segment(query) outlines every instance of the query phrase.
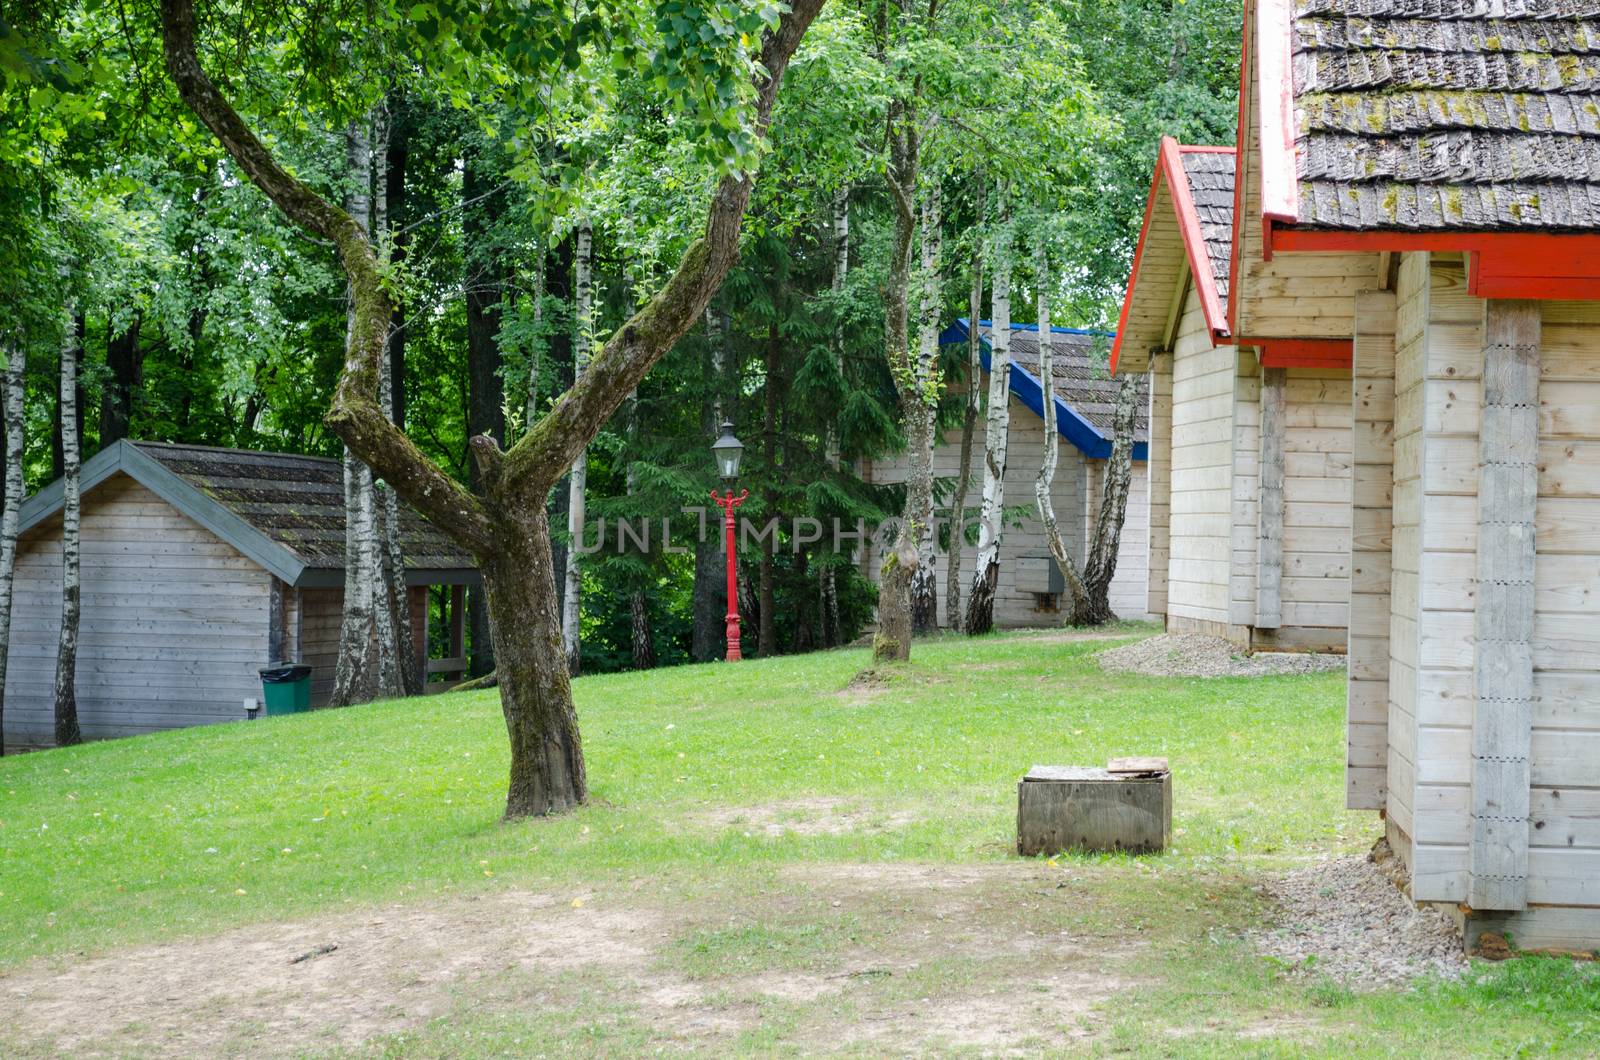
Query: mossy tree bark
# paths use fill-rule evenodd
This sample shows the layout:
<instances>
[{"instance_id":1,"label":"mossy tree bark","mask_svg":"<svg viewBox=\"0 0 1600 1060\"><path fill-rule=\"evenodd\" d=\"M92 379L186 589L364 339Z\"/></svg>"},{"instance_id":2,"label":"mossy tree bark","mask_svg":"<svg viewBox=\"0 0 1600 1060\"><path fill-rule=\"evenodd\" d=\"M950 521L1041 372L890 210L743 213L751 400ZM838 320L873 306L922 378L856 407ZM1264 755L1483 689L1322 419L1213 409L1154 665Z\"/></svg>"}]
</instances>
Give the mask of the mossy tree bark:
<instances>
[{"instance_id":1,"label":"mossy tree bark","mask_svg":"<svg viewBox=\"0 0 1600 1060\"><path fill-rule=\"evenodd\" d=\"M295 224L335 244L350 285L356 324L349 331L345 362L326 421L330 429L409 502L479 559L497 648L499 687L512 750L506 817L560 812L586 800L587 788L580 740L562 644L545 501L550 490L643 377L698 318L738 255L740 230L755 178L747 174L725 176L713 194L703 235L693 243L664 287L605 342L585 373L509 451L485 435L471 440L483 495L470 494L418 449L379 407L378 362L384 351L392 310L372 244L351 216L291 176L253 133L200 66L195 47L196 22L192 0L161 0L166 69L186 104L212 132L244 172ZM764 134L785 69L825 0L797 0L762 42L753 127Z\"/></svg>"}]
</instances>

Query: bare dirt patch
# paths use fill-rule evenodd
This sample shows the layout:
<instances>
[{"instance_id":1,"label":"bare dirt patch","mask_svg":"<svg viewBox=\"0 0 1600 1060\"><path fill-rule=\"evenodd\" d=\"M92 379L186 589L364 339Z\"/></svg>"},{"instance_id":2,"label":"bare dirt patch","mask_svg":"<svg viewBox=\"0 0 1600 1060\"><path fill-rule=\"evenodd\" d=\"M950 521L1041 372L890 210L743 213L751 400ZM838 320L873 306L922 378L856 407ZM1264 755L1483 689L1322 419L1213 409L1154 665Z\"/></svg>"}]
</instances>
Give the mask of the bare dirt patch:
<instances>
[{"instance_id":1,"label":"bare dirt patch","mask_svg":"<svg viewBox=\"0 0 1600 1060\"><path fill-rule=\"evenodd\" d=\"M446 899L240 929L201 939L129 948L91 957L41 959L0 976L0 1011L7 1013L3 1040L24 1054L279 1056L378 1046L398 1034L421 1034L460 1017L499 1013L512 1020L547 1017L577 1027L624 1012L660 1050L723 1053L776 1012L783 1013L784 1047L800 1052L969 1052L1014 1055L1067 1046L1098 1027L1098 1005L1130 984L1124 965L1135 949L1074 919L1093 904L1091 893L1046 892L1045 872L1031 865L872 864L786 867L773 885L715 884L689 904L669 885L636 882L571 893L514 892ZM685 961L686 946L709 933L726 941L729 925L754 926L753 942L734 930L730 957ZM801 938L807 943L772 958L768 939Z\"/></svg>"},{"instance_id":2,"label":"bare dirt patch","mask_svg":"<svg viewBox=\"0 0 1600 1060\"><path fill-rule=\"evenodd\" d=\"M659 915L642 909L577 907L557 896L512 892L430 906L410 905L289 924L256 926L202 939L128 949L81 961L41 961L0 978L0 1009L15 1014L13 1026L71 1055L115 1055L157 1047L170 1055L293 1052L300 1048L345 1046L417 1024L450 1008L450 989L517 967L548 972L597 967L623 968L642 964L650 952L650 937L661 935ZM338 949L295 964L292 959L330 943Z\"/></svg>"},{"instance_id":3,"label":"bare dirt patch","mask_svg":"<svg viewBox=\"0 0 1600 1060\"><path fill-rule=\"evenodd\" d=\"M1261 652L1249 656L1224 639L1197 634L1164 634L1100 653L1098 657L1102 670L1112 673L1132 673L1155 676L1228 677L1318 673L1342 670L1345 666L1344 656L1312 653Z\"/></svg>"},{"instance_id":4,"label":"bare dirt patch","mask_svg":"<svg viewBox=\"0 0 1600 1060\"><path fill-rule=\"evenodd\" d=\"M1445 914L1431 908L1415 906L1401 889L1402 882L1383 866L1397 867L1382 843L1375 856L1337 858L1302 869L1267 884L1264 891L1278 904L1277 927L1250 933L1250 939L1260 951L1290 963L1302 975L1326 975L1354 988L1373 988L1404 984L1429 973L1450 977L1461 975L1468 966L1457 930Z\"/></svg>"},{"instance_id":5,"label":"bare dirt patch","mask_svg":"<svg viewBox=\"0 0 1600 1060\"><path fill-rule=\"evenodd\" d=\"M721 807L692 815L691 820L695 825L711 830L738 830L750 835L760 834L775 838L788 834L803 836L834 835L899 830L917 822L921 816L906 810L884 811L839 798L812 797L749 805Z\"/></svg>"}]
</instances>

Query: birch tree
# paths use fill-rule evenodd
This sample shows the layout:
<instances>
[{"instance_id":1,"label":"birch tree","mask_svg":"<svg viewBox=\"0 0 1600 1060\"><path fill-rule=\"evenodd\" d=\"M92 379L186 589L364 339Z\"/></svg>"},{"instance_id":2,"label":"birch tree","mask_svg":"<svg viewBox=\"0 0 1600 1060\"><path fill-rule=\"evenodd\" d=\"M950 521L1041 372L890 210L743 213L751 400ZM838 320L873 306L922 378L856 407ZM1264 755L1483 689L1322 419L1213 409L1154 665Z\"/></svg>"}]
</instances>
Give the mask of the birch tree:
<instances>
[{"instance_id":1,"label":"birch tree","mask_svg":"<svg viewBox=\"0 0 1600 1060\"><path fill-rule=\"evenodd\" d=\"M374 610L387 620L377 625L380 648L379 683L380 694L390 696L415 695L423 691L424 678L414 647L402 536L401 509L398 494L385 483L376 492L379 554L374 562ZM392 243L388 205L390 199L388 155L389 151L390 116L387 100L374 109L375 125L373 228L381 267L389 267ZM379 402L391 422L395 421L393 365L391 350L396 328L390 326L379 365Z\"/></svg>"},{"instance_id":2,"label":"birch tree","mask_svg":"<svg viewBox=\"0 0 1600 1060\"><path fill-rule=\"evenodd\" d=\"M992 266L991 352L987 415L985 425L985 458L978 548L966 612L965 631L969 634L985 633L992 629L1003 523L1004 488L1009 424L1009 397L1011 317L1010 304L1012 225L1004 188L1000 195L1000 217L995 227L990 258Z\"/></svg>"},{"instance_id":3,"label":"birch tree","mask_svg":"<svg viewBox=\"0 0 1600 1060\"><path fill-rule=\"evenodd\" d=\"M1125 518L1128 491L1131 479L1131 457L1138 382L1125 372L1114 405L1114 430L1113 445L1102 487L1101 502L1081 573L1064 541L1053 508L1051 492L1059 458L1059 438L1054 396L1049 294L1050 276L1047 240L1041 235L1037 253L1037 317L1039 329L1039 367L1044 408L1045 456L1035 482L1035 497L1052 557L1062 573L1071 602L1069 625L1100 625L1116 619L1109 606L1109 586L1115 574L1117 547Z\"/></svg>"},{"instance_id":4,"label":"birch tree","mask_svg":"<svg viewBox=\"0 0 1600 1060\"><path fill-rule=\"evenodd\" d=\"M921 385L920 357L913 356L909 335L908 289L917 216L916 196L921 134L913 101L897 100L890 107L888 185L895 215L884 294L886 358L899 395L908 452L906 496L896 538L880 560L877 629L874 639L874 661L904 661L910 658L912 632L911 585L919 562L922 527L919 516L931 506L931 411Z\"/></svg>"},{"instance_id":5,"label":"birch tree","mask_svg":"<svg viewBox=\"0 0 1600 1060\"><path fill-rule=\"evenodd\" d=\"M849 269L850 239L849 185L836 191L833 202L832 233L834 243L833 266L830 287L836 312L839 312ZM829 561L819 564L819 609L822 643L825 648L837 647L842 641L835 565ZM836 425L829 423L825 443L825 458L829 469L837 473L841 466L840 443ZM842 377L844 370L844 331L841 315L832 340L832 349L835 369Z\"/></svg>"},{"instance_id":6,"label":"birch tree","mask_svg":"<svg viewBox=\"0 0 1600 1060\"><path fill-rule=\"evenodd\" d=\"M66 428L62 433L63 490L62 541L63 558L62 605L55 679L54 718L55 739L58 746L69 746L83 742L77 711L75 680L77 647L79 636L81 580L80 561L81 534L80 519L80 452L78 431ZM60 411L65 424L74 424L77 414L79 340L75 313L69 303L65 317L60 362Z\"/></svg>"},{"instance_id":7,"label":"birch tree","mask_svg":"<svg viewBox=\"0 0 1600 1060\"><path fill-rule=\"evenodd\" d=\"M917 364L922 403L919 415L926 417L926 425L919 422L916 442L928 446L927 489L917 491L921 508L916 514L920 534L917 566L910 585L912 628L914 633L925 634L937 631L936 538L932 515L932 450L936 440L938 339L942 309L941 232L942 221L939 183L936 175L929 182L923 197L921 220L921 288Z\"/></svg>"},{"instance_id":8,"label":"birch tree","mask_svg":"<svg viewBox=\"0 0 1600 1060\"><path fill-rule=\"evenodd\" d=\"M579 451L571 467L569 485L568 529L570 540L567 556L562 613L564 647L569 673L575 677L581 670L581 648L582 543L584 531L587 469L587 449ZM579 223L576 235L575 274L575 333L573 345L575 379L581 378L588 368L592 335L593 266L592 227L590 221L586 218Z\"/></svg>"},{"instance_id":9,"label":"birch tree","mask_svg":"<svg viewBox=\"0 0 1600 1060\"><path fill-rule=\"evenodd\" d=\"M371 469L347 446L342 453L345 511L345 572L341 627L330 706L343 706L372 699L378 685L374 597L375 572L374 491ZM352 121L346 127L347 189L345 211L364 237L369 233L371 200L368 188L371 166L371 149L367 131L360 122ZM348 291L347 336L358 327L355 291ZM383 375L382 362L388 360L380 351L378 374ZM389 326L384 324L384 350L387 346Z\"/></svg>"},{"instance_id":10,"label":"birch tree","mask_svg":"<svg viewBox=\"0 0 1600 1060\"><path fill-rule=\"evenodd\" d=\"M962 630L965 626L962 608L962 559L966 538L965 528L967 499L971 489L972 471L972 452L976 428L981 409L981 339L978 328L983 286L982 230L974 232L971 249L965 399L957 481L952 500L947 575L947 615L951 629ZM983 215L983 184L979 181L975 215L981 219Z\"/></svg>"},{"instance_id":11,"label":"birch tree","mask_svg":"<svg viewBox=\"0 0 1600 1060\"><path fill-rule=\"evenodd\" d=\"M4 508L0 518L0 757L5 753L4 730L4 699L9 653L15 565L20 509L24 496L23 465L24 461L26 360L21 343L17 341L8 352L4 381L4 419L5 441Z\"/></svg>"}]
</instances>

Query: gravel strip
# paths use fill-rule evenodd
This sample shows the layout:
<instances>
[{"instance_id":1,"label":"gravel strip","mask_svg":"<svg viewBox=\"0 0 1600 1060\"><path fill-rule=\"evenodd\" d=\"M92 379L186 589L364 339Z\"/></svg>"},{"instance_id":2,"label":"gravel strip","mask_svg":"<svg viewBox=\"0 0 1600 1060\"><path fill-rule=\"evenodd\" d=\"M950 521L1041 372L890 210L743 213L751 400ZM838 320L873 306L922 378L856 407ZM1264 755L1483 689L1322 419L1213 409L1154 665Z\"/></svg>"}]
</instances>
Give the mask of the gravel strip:
<instances>
[{"instance_id":1,"label":"gravel strip","mask_svg":"<svg viewBox=\"0 0 1600 1060\"><path fill-rule=\"evenodd\" d=\"M1372 856L1343 858L1320 863L1271 882L1263 889L1279 906L1277 927L1249 933L1249 939L1263 953L1290 963L1302 975L1325 975L1358 989L1403 985L1430 972L1454 979L1468 968L1457 930L1445 914L1431 908L1413 906L1391 874L1401 869L1382 843Z\"/></svg>"},{"instance_id":2,"label":"gravel strip","mask_svg":"<svg viewBox=\"0 0 1600 1060\"><path fill-rule=\"evenodd\" d=\"M1261 652L1249 655L1224 639L1199 634L1185 633L1160 635L1100 653L1098 657L1102 670L1114 673L1134 673L1157 676L1224 677L1319 673L1345 669L1344 656L1312 653Z\"/></svg>"}]
</instances>

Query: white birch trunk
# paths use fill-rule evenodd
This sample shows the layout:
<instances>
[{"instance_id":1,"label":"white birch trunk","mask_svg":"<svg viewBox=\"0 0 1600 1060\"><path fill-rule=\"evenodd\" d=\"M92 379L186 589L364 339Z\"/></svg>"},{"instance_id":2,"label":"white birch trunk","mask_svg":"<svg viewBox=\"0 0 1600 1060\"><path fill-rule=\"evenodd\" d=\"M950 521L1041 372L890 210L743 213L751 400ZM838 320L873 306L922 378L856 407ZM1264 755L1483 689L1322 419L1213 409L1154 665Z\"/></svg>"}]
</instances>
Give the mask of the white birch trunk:
<instances>
[{"instance_id":1,"label":"white birch trunk","mask_svg":"<svg viewBox=\"0 0 1600 1060\"><path fill-rule=\"evenodd\" d=\"M968 316L968 353L965 384L966 396L959 460L959 474L953 497L947 575L947 618L952 629L959 630L966 628L962 607L962 559L966 538L967 499L971 488L971 456L976 425L981 412L981 345L978 332L983 283L982 232L973 238ZM983 196L980 182L977 215L983 215Z\"/></svg>"},{"instance_id":2,"label":"white birch trunk","mask_svg":"<svg viewBox=\"0 0 1600 1060\"><path fill-rule=\"evenodd\" d=\"M570 540L568 549L562 611L562 625L564 644L570 674L577 675L581 667L581 640L582 538L585 516L587 458L585 452L579 454L570 471L568 525ZM588 366L592 335L592 227L587 219L578 227L575 260L575 296L574 379L580 377Z\"/></svg>"},{"instance_id":3,"label":"white birch trunk","mask_svg":"<svg viewBox=\"0 0 1600 1060\"><path fill-rule=\"evenodd\" d=\"M1055 563L1061 571L1072 599L1071 614L1077 616L1087 603L1087 596L1079 570L1062 537L1052 501L1052 489L1059 458L1059 438L1053 386L1053 347L1048 293L1049 265L1045 240L1041 234L1038 250L1036 274L1039 365L1044 415L1045 455L1035 483L1035 500L1045 531L1048 546Z\"/></svg>"},{"instance_id":4,"label":"white birch trunk","mask_svg":"<svg viewBox=\"0 0 1600 1060\"><path fill-rule=\"evenodd\" d=\"M374 526L370 559L375 633L378 647L377 696L394 698L420 691L415 657L411 644L410 620L405 581L405 567L400 538L400 508L397 493L385 484L374 483ZM387 107L381 102L373 108L373 147L369 161L373 178L372 231L382 265L389 262L388 175L387 163L389 131ZM387 419L393 416L392 372L386 335L384 351L379 360L379 401Z\"/></svg>"},{"instance_id":5,"label":"white birch trunk","mask_svg":"<svg viewBox=\"0 0 1600 1060\"><path fill-rule=\"evenodd\" d=\"M23 470L25 413L24 402L26 358L18 342L8 352L4 384L4 418L5 440L4 508L0 518L0 756L4 756L4 695L8 663L15 566L20 506L24 496Z\"/></svg>"},{"instance_id":6,"label":"white birch trunk","mask_svg":"<svg viewBox=\"0 0 1600 1060\"><path fill-rule=\"evenodd\" d=\"M64 319L65 333L61 348L59 409L62 422L63 484L63 588L54 703L55 738L58 747L82 743L75 693L75 671L80 619L80 457L76 407L78 346L75 312L69 303Z\"/></svg>"},{"instance_id":7,"label":"white birch trunk","mask_svg":"<svg viewBox=\"0 0 1600 1060\"><path fill-rule=\"evenodd\" d=\"M932 509L932 452L937 439L936 415L938 396L936 381L938 364L938 339L942 306L941 235L942 216L938 180L936 176L930 182L922 203L921 292L916 380L926 422L918 422L913 442L926 448L924 459L913 463L927 480L914 490L921 506L916 516L919 525L918 564L911 583L912 632L923 634L937 631L936 537Z\"/></svg>"},{"instance_id":8,"label":"white birch trunk","mask_svg":"<svg viewBox=\"0 0 1600 1060\"><path fill-rule=\"evenodd\" d=\"M1004 483L1009 425L1010 299L1012 226L1004 188L1001 193L1001 217L996 228L992 253L993 274L992 287L991 355L979 542L968 602L965 631L970 634L987 633L993 626L994 600L998 578L1004 503Z\"/></svg>"},{"instance_id":9,"label":"white birch trunk","mask_svg":"<svg viewBox=\"0 0 1600 1060\"><path fill-rule=\"evenodd\" d=\"M374 522L374 491L370 470L347 449L343 452L346 516L345 569L343 612L331 706L342 706L370 699L376 693L379 667L375 651L377 635L374 604L376 573L372 565L377 553ZM370 179L371 149L366 130L359 122L351 122L346 131L347 158L350 189L346 198L346 209L363 229L369 226L371 215ZM352 298L347 315L347 329L354 327L355 308Z\"/></svg>"},{"instance_id":10,"label":"white birch trunk","mask_svg":"<svg viewBox=\"0 0 1600 1060\"><path fill-rule=\"evenodd\" d=\"M845 186L836 193L833 204L832 232L834 240L834 265L830 288L837 306L845 287L849 266L849 187ZM824 647L837 647L842 640L837 594L836 571L834 563L825 561L819 567L819 605L821 636ZM825 444L825 459L830 470L837 472L841 466L840 445L835 425L829 423ZM834 333L833 348L835 367L842 377L844 369L843 353L844 330L841 322Z\"/></svg>"}]
</instances>

